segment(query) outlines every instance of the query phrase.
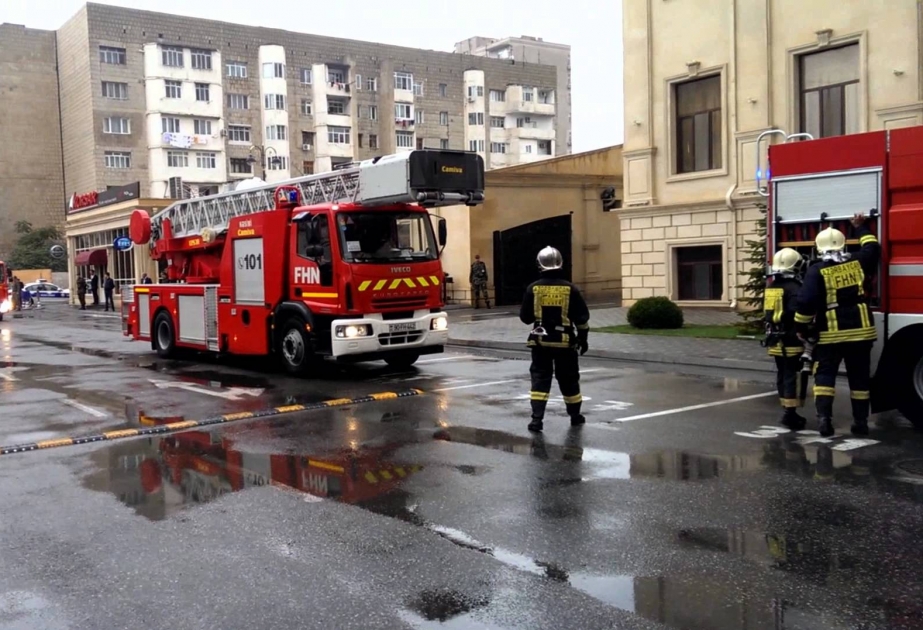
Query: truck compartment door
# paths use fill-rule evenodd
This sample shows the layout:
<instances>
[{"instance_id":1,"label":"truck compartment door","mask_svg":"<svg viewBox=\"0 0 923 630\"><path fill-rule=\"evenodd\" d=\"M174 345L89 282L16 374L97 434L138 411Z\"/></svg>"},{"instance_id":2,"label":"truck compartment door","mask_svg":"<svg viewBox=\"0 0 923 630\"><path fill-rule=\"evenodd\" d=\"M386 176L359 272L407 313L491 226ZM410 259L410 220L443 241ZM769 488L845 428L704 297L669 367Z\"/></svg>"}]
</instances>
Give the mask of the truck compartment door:
<instances>
[{"instance_id":1,"label":"truck compartment door","mask_svg":"<svg viewBox=\"0 0 923 630\"><path fill-rule=\"evenodd\" d=\"M138 312L138 328L139 336L149 338L151 333L150 304L150 293L138 293L136 296Z\"/></svg>"},{"instance_id":2,"label":"truck compartment door","mask_svg":"<svg viewBox=\"0 0 923 630\"><path fill-rule=\"evenodd\" d=\"M238 239L234 241L234 301L238 304L258 305L263 306L265 303L264 268L264 255L263 238Z\"/></svg>"},{"instance_id":3,"label":"truck compartment door","mask_svg":"<svg viewBox=\"0 0 923 630\"><path fill-rule=\"evenodd\" d=\"M183 342L200 344L204 344L206 340L205 300L203 295L178 295L179 320L178 339Z\"/></svg>"},{"instance_id":4,"label":"truck compartment door","mask_svg":"<svg viewBox=\"0 0 923 630\"><path fill-rule=\"evenodd\" d=\"M881 169L865 169L824 175L813 175L805 177L779 178L774 181L774 203L775 215L784 223L799 223L809 221L819 221L822 213L827 213L827 220L847 219L860 212L868 215L871 209L881 209Z\"/></svg>"}]
</instances>

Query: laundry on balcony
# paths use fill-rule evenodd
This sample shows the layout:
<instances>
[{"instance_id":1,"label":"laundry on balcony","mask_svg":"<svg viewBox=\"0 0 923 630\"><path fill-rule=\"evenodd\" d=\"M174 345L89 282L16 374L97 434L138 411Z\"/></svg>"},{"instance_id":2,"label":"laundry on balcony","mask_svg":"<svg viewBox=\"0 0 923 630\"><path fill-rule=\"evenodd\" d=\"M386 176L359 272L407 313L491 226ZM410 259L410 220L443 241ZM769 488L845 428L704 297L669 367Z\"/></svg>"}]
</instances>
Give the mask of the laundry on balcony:
<instances>
[{"instance_id":1,"label":"laundry on balcony","mask_svg":"<svg viewBox=\"0 0 923 630\"><path fill-rule=\"evenodd\" d=\"M190 148L194 142L194 138L191 136L175 133L164 133L162 136L163 143L169 146L177 148Z\"/></svg>"},{"instance_id":2,"label":"laundry on balcony","mask_svg":"<svg viewBox=\"0 0 923 630\"><path fill-rule=\"evenodd\" d=\"M209 140L209 136L203 135L194 135L193 138L193 144L199 145L203 145L207 144Z\"/></svg>"}]
</instances>

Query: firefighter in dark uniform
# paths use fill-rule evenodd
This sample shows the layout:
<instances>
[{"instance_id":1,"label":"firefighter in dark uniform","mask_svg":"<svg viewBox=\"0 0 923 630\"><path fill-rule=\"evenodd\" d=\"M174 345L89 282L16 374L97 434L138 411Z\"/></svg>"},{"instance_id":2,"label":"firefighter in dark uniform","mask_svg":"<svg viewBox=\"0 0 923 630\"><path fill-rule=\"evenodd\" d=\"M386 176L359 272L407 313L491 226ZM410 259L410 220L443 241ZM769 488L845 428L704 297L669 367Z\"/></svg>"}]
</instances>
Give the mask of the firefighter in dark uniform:
<instances>
[{"instance_id":1,"label":"firefighter in dark uniform","mask_svg":"<svg viewBox=\"0 0 923 630\"><path fill-rule=\"evenodd\" d=\"M764 305L767 334L765 344L768 349L768 354L774 358L777 369L777 388L783 412L782 425L794 431L804 430L807 420L796 411L804 399L800 391L803 345L797 336L794 322L797 297L802 286L801 271L805 260L795 249L785 248L777 252L773 257L769 282L764 294Z\"/></svg>"},{"instance_id":2,"label":"firefighter in dark uniform","mask_svg":"<svg viewBox=\"0 0 923 630\"><path fill-rule=\"evenodd\" d=\"M814 355L814 394L820 432L825 438L834 435L832 416L836 377L841 362L845 361L850 391L853 419L851 430L854 435L867 435L870 406L870 358L872 346L877 337L874 321L867 300L871 282L879 263L881 251L879 242L866 226L864 214L856 214L851 221L862 249L852 255L845 252L846 238L839 230L828 228L819 233L814 243L822 259L808 270L799 297L795 319L796 327L801 338L808 337L813 327L818 339Z\"/></svg>"},{"instance_id":3,"label":"firefighter in dark uniform","mask_svg":"<svg viewBox=\"0 0 923 630\"><path fill-rule=\"evenodd\" d=\"M589 310L577 287L564 279L562 273L563 259L561 253L553 247L546 247L538 253L537 261L542 277L527 288L520 311L521 322L534 327L528 338L528 344L532 349L532 362L530 367L532 419L527 429L537 432L543 431L543 420L554 376L557 380L573 427L586 423L581 413L582 397L580 392L578 350L582 356L588 349Z\"/></svg>"}]
</instances>

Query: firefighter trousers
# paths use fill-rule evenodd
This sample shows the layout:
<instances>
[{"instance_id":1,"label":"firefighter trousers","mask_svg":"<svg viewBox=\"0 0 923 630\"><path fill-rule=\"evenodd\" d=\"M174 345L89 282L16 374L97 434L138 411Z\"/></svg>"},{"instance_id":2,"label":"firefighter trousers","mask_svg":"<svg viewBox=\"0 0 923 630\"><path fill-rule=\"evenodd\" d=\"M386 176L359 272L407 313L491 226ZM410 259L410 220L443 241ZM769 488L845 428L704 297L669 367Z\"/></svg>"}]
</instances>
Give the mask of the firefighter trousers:
<instances>
[{"instance_id":1,"label":"firefighter trousers","mask_svg":"<svg viewBox=\"0 0 923 630\"><path fill-rule=\"evenodd\" d=\"M563 397L568 415L574 417L580 414L582 399L579 382L579 363L577 349L567 348L553 348L533 347L532 352L532 360L530 368L531 382L531 390L530 395L533 419L543 419L550 394L553 378L556 378Z\"/></svg>"},{"instance_id":2,"label":"firefighter trousers","mask_svg":"<svg viewBox=\"0 0 923 630\"><path fill-rule=\"evenodd\" d=\"M803 394L800 390L802 364L799 356L775 356L775 361L777 369L777 389L781 405L784 409L795 409L803 404Z\"/></svg>"},{"instance_id":3,"label":"firefighter trousers","mask_svg":"<svg viewBox=\"0 0 923 630\"><path fill-rule=\"evenodd\" d=\"M869 415L870 405L870 366L872 341L858 341L829 344L818 344L814 352L815 365L814 372L814 395L817 414L822 417L832 417L836 378L841 362L845 363L850 392L853 418L859 421L866 421Z\"/></svg>"}]
</instances>

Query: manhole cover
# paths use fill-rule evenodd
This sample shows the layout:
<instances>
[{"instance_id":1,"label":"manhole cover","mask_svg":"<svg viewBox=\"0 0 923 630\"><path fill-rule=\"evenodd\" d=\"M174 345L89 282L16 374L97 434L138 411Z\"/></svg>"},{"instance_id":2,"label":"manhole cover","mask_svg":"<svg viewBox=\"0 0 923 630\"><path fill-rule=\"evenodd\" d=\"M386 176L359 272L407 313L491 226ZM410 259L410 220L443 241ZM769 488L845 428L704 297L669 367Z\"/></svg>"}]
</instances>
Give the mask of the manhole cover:
<instances>
[{"instance_id":1,"label":"manhole cover","mask_svg":"<svg viewBox=\"0 0 923 630\"><path fill-rule=\"evenodd\" d=\"M904 472L923 477L923 459L915 459L898 463L895 467Z\"/></svg>"}]
</instances>

